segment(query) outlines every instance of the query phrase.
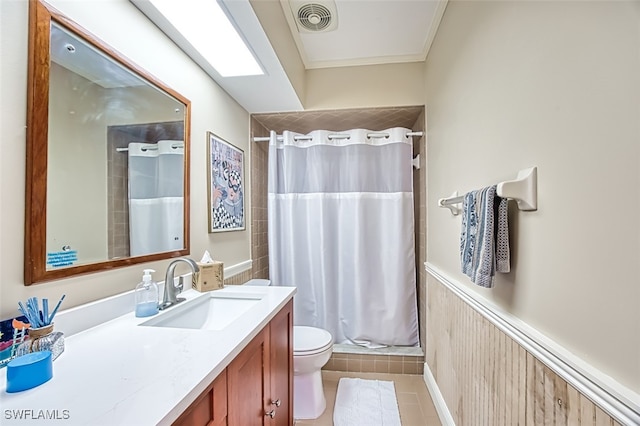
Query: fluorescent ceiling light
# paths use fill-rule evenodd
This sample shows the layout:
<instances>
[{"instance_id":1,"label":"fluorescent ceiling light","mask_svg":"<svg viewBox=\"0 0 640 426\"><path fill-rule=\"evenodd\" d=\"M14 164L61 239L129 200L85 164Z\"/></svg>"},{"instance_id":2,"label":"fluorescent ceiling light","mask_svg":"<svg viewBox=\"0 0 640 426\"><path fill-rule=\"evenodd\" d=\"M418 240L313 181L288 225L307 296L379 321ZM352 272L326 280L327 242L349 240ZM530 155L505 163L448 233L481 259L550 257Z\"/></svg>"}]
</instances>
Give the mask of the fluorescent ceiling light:
<instances>
[{"instance_id":1,"label":"fluorescent ceiling light","mask_svg":"<svg viewBox=\"0 0 640 426\"><path fill-rule=\"evenodd\" d=\"M216 0L148 0L164 17L214 68L223 77L263 75L264 71L247 45Z\"/></svg>"}]
</instances>

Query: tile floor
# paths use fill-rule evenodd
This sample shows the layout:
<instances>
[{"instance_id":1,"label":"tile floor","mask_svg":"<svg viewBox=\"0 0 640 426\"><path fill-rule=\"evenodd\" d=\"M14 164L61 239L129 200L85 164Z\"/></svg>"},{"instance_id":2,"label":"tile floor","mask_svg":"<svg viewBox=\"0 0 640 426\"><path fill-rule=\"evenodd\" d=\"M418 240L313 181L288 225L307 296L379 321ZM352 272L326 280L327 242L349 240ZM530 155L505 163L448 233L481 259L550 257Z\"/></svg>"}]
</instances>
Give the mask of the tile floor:
<instances>
[{"instance_id":1,"label":"tile floor","mask_svg":"<svg viewBox=\"0 0 640 426\"><path fill-rule=\"evenodd\" d=\"M323 370L322 374L327 407L322 416L315 420L297 420L294 426L333 426L333 409L337 390L338 382L341 377L355 377L363 379L385 380L394 382L401 420L403 426L441 426L437 413L423 379L422 375L371 373L360 372L356 373ZM361 426L378 426L376 425L357 425Z\"/></svg>"}]
</instances>

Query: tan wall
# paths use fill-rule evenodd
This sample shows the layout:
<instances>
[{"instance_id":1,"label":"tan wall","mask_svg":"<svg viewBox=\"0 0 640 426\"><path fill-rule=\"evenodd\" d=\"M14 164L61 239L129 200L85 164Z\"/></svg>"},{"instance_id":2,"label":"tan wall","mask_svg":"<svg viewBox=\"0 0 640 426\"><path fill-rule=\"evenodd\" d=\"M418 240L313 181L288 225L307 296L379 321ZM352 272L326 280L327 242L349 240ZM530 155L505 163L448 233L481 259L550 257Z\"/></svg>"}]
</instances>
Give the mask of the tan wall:
<instances>
[{"instance_id":1,"label":"tan wall","mask_svg":"<svg viewBox=\"0 0 640 426\"><path fill-rule=\"evenodd\" d=\"M305 99L306 71L303 63L298 52L296 44L291 34L289 27L279 0L250 0L252 7L273 47L284 70L299 99Z\"/></svg>"},{"instance_id":2,"label":"tan wall","mask_svg":"<svg viewBox=\"0 0 640 426\"><path fill-rule=\"evenodd\" d=\"M426 86L429 207L428 211L427 260L471 289L536 329L601 372L630 389L640 389L640 338L638 334L640 289L637 274L640 246L638 227L640 168L640 72L639 37L640 5L637 1L593 2L449 2L426 64ZM464 192L516 177L517 170L538 165L538 212L511 211L512 273L498 276L493 290L476 287L460 272L459 257L460 218L436 206L435 200L456 190ZM435 334L439 331L435 324L427 324Z\"/></svg>"},{"instance_id":3,"label":"tan wall","mask_svg":"<svg viewBox=\"0 0 640 426\"><path fill-rule=\"evenodd\" d=\"M278 0L251 0L251 4L295 90L302 102L305 110L318 110L416 105L423 104L423 62L313 69L306 70L292 35L281 5Z\"/></svg>"},{"instance_id":4,"label":"tan wall","mask_svg":"<svg viewBox=\"0 0 640 426\"><path fill-rule=\"evenodd\" d=\"M90 8L83 2L57 0L50 3L128 58L192 101L191 128L191 256L199 260L205 248L210 250L215 258L223 260L228 267L250 259L251 205L250 184L246 186L247 229L243 231L207 234L207 203L206 132L210 130L249 153L249 115L130 3L125 0L113 0L93 2ZM2 55L2 73L0 82L2 119L0 141L3 151L0 157L0 267L2 279L0 286L0 319L17 314L17 302L31 296L46 297L57 300L63 292L67 294L63 309L132 289L140 279L143 267L157 270L153 277L161 281L169 261L155 262L28 287L23 286L23 265L26 115L28 1L0 1L0 39ZM246 169L245 179L249 177L250 157L245 155Z\"/></svg>"},{"instance_id":5,"label":"tan wall","mask_svg":"<svg viewBox=\"0 0 640 426\"><path fill-rule=\"evenodd\" d=\"M315 69L307 70L306 87L306 95L304 105L306 110L342 109L347 108L365 108L395 106L420 105L424 104L424 77L423 63L405 63L403 64L393 64Z\"/></svg>"}]
</instances>

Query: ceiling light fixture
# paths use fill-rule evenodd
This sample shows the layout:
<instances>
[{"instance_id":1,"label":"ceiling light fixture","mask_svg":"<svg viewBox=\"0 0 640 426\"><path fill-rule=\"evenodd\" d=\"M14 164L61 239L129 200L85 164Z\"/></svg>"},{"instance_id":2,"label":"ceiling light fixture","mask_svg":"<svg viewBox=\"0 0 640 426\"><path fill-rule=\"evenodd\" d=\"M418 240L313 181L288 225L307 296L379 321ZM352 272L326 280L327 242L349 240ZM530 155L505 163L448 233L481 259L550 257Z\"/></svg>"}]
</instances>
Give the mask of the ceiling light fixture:
<instances>
[{"instance_id":1,"label":"ceiling light fixture","mask_svg":"<svg viewBox=\"0 0 640 426\"><path fill-rule=\"evenodd\" d=\"M222 5L215 0L148 0L158 11L222 77L235 77L242 76L263 75L264 71L239 33L224 11Z\"/></svg>"}]
</instances>

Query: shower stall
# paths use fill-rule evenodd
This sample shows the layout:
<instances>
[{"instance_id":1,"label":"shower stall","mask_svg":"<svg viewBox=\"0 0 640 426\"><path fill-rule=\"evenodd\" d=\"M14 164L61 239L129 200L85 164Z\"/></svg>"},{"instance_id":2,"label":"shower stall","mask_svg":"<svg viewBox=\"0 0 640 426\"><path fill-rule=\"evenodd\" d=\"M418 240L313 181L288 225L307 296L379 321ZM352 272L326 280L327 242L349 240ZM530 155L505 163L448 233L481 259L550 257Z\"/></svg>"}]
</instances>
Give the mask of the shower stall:
<instances>
[{"instance_id":1,"label":"shower stall","mask_svg":"<svg viewBox=\"0 0 640 426\"><path fill-rule=\"evenodd\" d=\"M381 342L376 342L366 338L367 332L361 333L364 338L360 339L345 335L342 331L338 331L337 341L360 344L364 347L337 345L334 354L344 352L347 359L350 354L364 355L369 354L399 356L404 355L405 360L409 356L415 356L415 361L412 366L417 371L409 371L405 368L404 372L421 373L422 352L417 343L425 340L423 323L425 306L425 280L423 262L425 258L425 197L424 199L426 170L422 167L412 172L410 162L407 169L409 182L413 180L413 202L409 202L410 208L414 209L408 217L413 217L411 226L405 226L404 230L410 230L401 238L405 240L413 238L410 250L415 246L415 253L404 253L405 257L409 257L414 264L410 269L404 267L405 276L408 270L411 277L402 277L399 281L408 282L412 287L408 289L397 288L396 294L414 294L413 299L408 302L404 300L400 305L396 304L391 310L385 312L386 308L380 308L388 329L396 329L399 324L394 324L394 318L400 318L399 312L394 313L393 309L405 310L402 304L413 305L413 312L417 312L420 332L413 338L391 339ZM252 137L269 137L272 130L280 135L287 129L286 135L306 134L319 129L331 130L325 133L346 133L351 129L366 129L371 132L380 132L393 127L404 127L420 134L424 129L424 107L420 106L384 108L273 114L259 114L252 116ZM270 276L276 281L283 278L282 276L273 276L274 272L269 270L270 257L270 251L277 250L273 247L269 247L267 232L267 222L270 215L279 215L289 210L289 206L279 211L273 211L273 203L268 206L267 195L270 191L267 187L267 165L271 157L268 142L255 142L251 148L252 176L252 241L252 257L254 262L252 274L254 278L266 278ZM303 290L299 287L299 298L306 307L319 297L328 299L323 302L330 307L341 301L345 303L345 295L335 299L338 290L334 288L325 292L316 288ZM409 151L407 155L414 157L420 154L423 165L425 156L424 137L416 136L409 138ZM386 169L381 163L377 166L379 173L374 170L366 173L368 183L371 176L386 176L396 179L403 173L392 170L399 165L390 163ZM322 327L322 322L316 322L313 312L299 306L298 318L309 324ZM349 321L344 315L336 312L334 319L329 312L328 322L340 325ZM374 209L385 208L378 206L356 206L354 212L360 209ZM363 152L349 154L352 161L362 158ZM394 291L383 293L379 297L394 298ZM352 297L366 297L366 289L360 289L360 296L352 294ZM409 325L399 327L411 329L411 313L409 313ZM335 280L341 277L333 272L329 275ZM375 253L375 250L360 248L370 254ZM316 193L316 189L307 188L301 190ZM310 205L302 206L298 204L296 208L308 209ZM319 170L308 170L308 172L318 175ZM301 275L294 275L294 280L302 280ZM390 204L388 208L391 212L397 209ZM341 188L346 192L354 192L350 188ZM366 163L376 162L369 157ZM350 281L353 277L345 276L345 280ZM365 191L374 192L374 188L369 188ZM335 327L331 325L332 332L336 333ZM301 255L290 252L286 255ZM380 349L371 349L371 347L383 347ZM311 204L320 202L314 199ZM285 194L279 198L288 198ZM407 318L399 320L407 322ZM374 227L379 225L369 223ZM369 304L375 299L369 299ZM330 362L327 368L332 368ZM293 155L300 155L299 151ZM407 190L405 186L401 192ZM328 220L329 216L321 220ZM386 195L377 195L383 198ZM337 158L342 158L339 153ZM407 335L411 335L410 330Z\"/></svg>"}]
</instances>

